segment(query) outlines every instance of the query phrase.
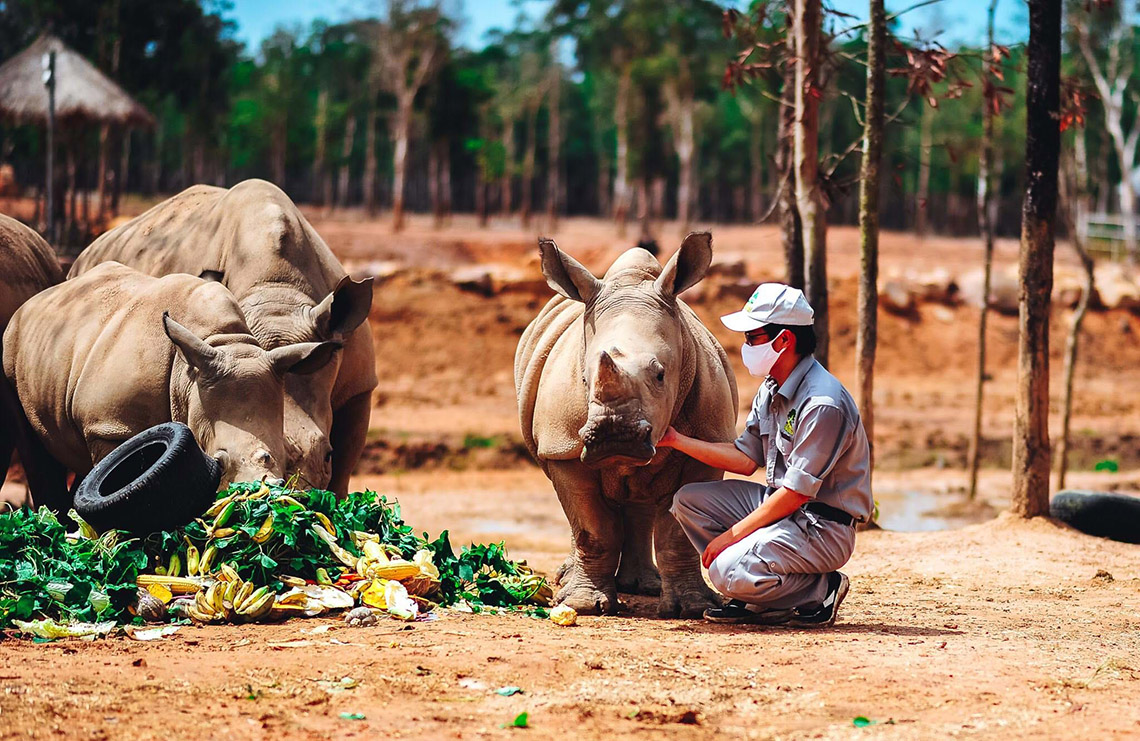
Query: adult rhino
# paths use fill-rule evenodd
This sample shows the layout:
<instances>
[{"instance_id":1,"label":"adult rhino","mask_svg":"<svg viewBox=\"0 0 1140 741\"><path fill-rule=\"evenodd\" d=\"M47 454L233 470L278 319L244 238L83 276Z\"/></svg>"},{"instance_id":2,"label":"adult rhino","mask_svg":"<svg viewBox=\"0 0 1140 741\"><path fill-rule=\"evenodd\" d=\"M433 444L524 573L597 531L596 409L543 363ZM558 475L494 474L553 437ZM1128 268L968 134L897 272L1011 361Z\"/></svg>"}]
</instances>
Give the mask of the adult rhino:
<instances>
[{"instance_id":1,"label":"adult rhino","mask_svg":"<svg viewBox=\"0 0 1140 741\"><path fill-rule=\"evenodd\" d=\"M587 613L614 613L618 606L617 592L660 594L658 613L664 617L700 615L705 608L719 603L703 581L698 555L668 510L676 490L688 482L719 479L724 473L669 449L656 450L655 444L671 425L700 439L731 441L734 435L738 399L735 381L723 349L678 295L702 279L712 259L710 234L690 234L664 268L646 250L634 248L621 255L600 280L549 240L540 241L541 265L548 284L558 293L523 333L515 355L514 374L524 443L553 483L572 530L571 552L559 573L556 601Z\"/></svg>"},{"instance_id":2,"label":"adult rhino","mask_svg":"<svg viewBox=\"0 0 1140 741\"><path fill-rule=\"evenodd\" d=\"M0 335L4 331L16 310L34 295L64 280L58 260L50 245L31 229L14 219L0 214ZM44 483L38 474L43 468L46 454L31 431L14 392L6 381L0 376L0 485L4 482L13 451L18 449L33 496L43 496Z\"/></svg>"},{"instance_id":3,"label":"adult rhino","mask_svg":"<svg viewBox=\"0 0 1140 741\"><path fill-rule=\"evenodd\" d=\"M161 422L176 421L188 425L200 447L221 463L222 483L283 477L286 446L282 430L285 374L312 374L331 362L337 343L299 343L264 351L252 335L234 297L220 284L184 274L153 278L117 263L105 263L78 278L61 283L29 299L14 315L3 337L4 374L16 392L29 423L56 462L55 485L41 504L65 512L71 501L64 484L65 468L81 477L125 440Z\"/></svg>"},{"instance_id":4,"label":"adult rhino","mask_svg":"<svg viewBox=\"0 0 1140 741\"><path fill-rule=\"evenodd\" d=\"M256 338L266 350L305 341L338 341L344 348L326 368L305 378L286 378L285 432L287 449L286 471L299 473L305 483L347 494L349 477L363 450L371 409L371 392L377 386L372 336L367 320L372 300L372 280L352 281L334 255L291 200L277 187L262 180L248 180L228 189L195 185L95 240L77 259L68 277L77 277L106 261L117 261L153 276L183 273L218 280L233 293Z\"/></svg>"}]
</instances>

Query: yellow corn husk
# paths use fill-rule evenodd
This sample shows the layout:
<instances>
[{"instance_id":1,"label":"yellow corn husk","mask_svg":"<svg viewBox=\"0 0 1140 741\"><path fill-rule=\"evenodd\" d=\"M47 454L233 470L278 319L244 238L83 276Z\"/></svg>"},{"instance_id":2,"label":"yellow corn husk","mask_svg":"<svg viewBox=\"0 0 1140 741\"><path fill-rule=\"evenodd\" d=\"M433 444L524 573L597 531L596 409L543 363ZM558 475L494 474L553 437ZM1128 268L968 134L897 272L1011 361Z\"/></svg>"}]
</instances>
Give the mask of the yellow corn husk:
<instances>
[{"instance_id":1,"label":"yellow corn husk","mask_svg":"<svg viewBox=\"0 0 1140 741\"><path fill-rule=\"evenodd\" d=\"M420 566L411 562L399 560L393 560L386 564L374 564L370 566L367 575L373 578L378 578L399 581L420 575Z\"/></svg>"},{"instance_id":2,"label":"yellow corn husk","mask_svg":"<svg viewBox=\"0 0 1140 741\"><path fill-rule=\"evenodd\" d=\"M368 586L360 594L360 599L365 605L381 609L387 609L387 605L385 588L388 581L379 579L369 582L365 582Z\"/></svg>"},{"instance_id":3,"label":"yellow corn husk","mask_svg":"<svg viewBox=\"0 0 1140 741\"><path fill-rule=\"evenodd\" d=\"M266 542L273 533L273 515L271 511L266 517L262 525L252 539L256 543L260 544Z\"/></svg>"},{"instance_id":4,"label":"yellow corn husk","mask_svg":"<svg viewBox=\"0 0 1140 741\"><path fill-rule=\"evenodd\" d=\"M164 604L168 604L173 598L173 591L164 585L155 583L157 584L150 584L146 586L146 591Z\"/></svg>"},{"instance_id":5,"label":"yellow corn husk","mask_svg":"<svg viewBox=\"0 0 1140 741\"><path fill-rule=\"evenodd\" d=\"M135 583L140 587L147 588L151 585L160 585L168 589L174 594L193 594L203 589L203 582L199 579L188 577L177 577L148 574L139 574Z\"/></svg>"},{"instance_id":6,"label":"yellow corn husk","mask_svg":"<svg viewBox=\"0 0 1140 741\"><path fill-rule=\"evenodd\" d=\"M379 534L362 531L353 531L351 535L354 545L359 549L364 549L364 543L371 541L379 544L380 541Z\"/></svg>"},{"instance_id":7,"label":"yellow corn husk","mask_svg":"<svg viewBox=\"0 0 1140 741\"><path fill-rule=\"evenodd\" d=\"M433 580L440 580L440 574L433 560L433 555L431 551L424 549L420 549L414 556L412 562L419 567L421 575Z\"/></svg>"},{"instance_id":8,"label":"yellow corn husk","mask_svg":"<svg viewBox=\"0 0 1140 741\"><path fill-rule=\"evenodd\" d=\"M319 538L325 541L333 555L344 565L354 569L357 565L357 558L350 553L338 544L335 537L327 530L320 525L314 525L310 528Z\"/></svg>"},{"instance_id":9,"label":"yellow corn husk","mask_svg":"<svg viewBox=\"0 0 1140 741\"><path fill-rule=\"evenodd\" d=\"M371 541L365 541L362 548L363 552L367 558L373 561L386 562L390 560L387 554L379 542Z\"/></svg>"},{"instance_id":10,"label":"yellow corn husk","mask_svg":"<svg viewBox=\"0 0 1140 741\"><path fill-rule=\"evenodd\" d=\"M301 587L305 586L307 582L303 579L299 577L288 575L278 575L277 578L284 584L291 587Z\"/></svg>"},{"instance_id":11,"label":"yellow corn husk","mask_svg":"<svg viewBox=\"0 0 1140 741\"><path fill-rule=\"evenodd\" d=\"M261 486L257 491L246 496L246 500L253 500L262 499L270 493L270 489L268 485L263 482Z\"/></svg>"}]
</instances>

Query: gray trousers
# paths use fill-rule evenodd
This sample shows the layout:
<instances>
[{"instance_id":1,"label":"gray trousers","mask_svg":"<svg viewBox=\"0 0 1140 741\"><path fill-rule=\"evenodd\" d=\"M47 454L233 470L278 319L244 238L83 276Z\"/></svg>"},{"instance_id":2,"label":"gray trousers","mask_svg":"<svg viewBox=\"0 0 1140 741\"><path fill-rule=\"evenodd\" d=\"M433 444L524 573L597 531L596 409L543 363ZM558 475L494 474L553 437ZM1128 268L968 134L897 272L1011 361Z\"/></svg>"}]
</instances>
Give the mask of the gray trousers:
<instances>
[{"instance_id":1,"label":"gray trousers","mask_svg":"<svg viewBox=\"0 0 1140 741\"><path fill-rule=\"evenodd\" d=\"M728 597L767 608L782 609L821 604L827 594L827 573L837 570L849 560L855 545L855 527L822 519L801 509L773 524L758 530L724 550L708 568L710 581L717 590ZM767 486L744 480L726 480L686 484L676 493L671 511L696 549L701 553L712 540L756 509L772 491Z\"/></svg>"}]
</instances>

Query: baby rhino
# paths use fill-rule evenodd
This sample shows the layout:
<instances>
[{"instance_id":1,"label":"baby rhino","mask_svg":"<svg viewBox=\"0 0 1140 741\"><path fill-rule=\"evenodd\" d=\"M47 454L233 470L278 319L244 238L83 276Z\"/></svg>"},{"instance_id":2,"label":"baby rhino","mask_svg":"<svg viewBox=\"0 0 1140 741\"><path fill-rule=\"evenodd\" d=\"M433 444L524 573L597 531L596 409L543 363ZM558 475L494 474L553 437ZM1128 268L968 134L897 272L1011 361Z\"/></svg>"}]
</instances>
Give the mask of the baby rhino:
<instances>
[{"instance_id":1,"label":"baby rhino","mask_svg":"<svg viewBox=\"0 0 1140 741\"><path fill-rule=\"evenodd\" d=\"M4 374L15 389L30 424L57 462L81 477L126 439L156 424L173 420L189 426L201 448L222 463L222 483L282 477L285 473L285 443L283 435L284 376L289 373L310 374L327 364L339 345L329 342L286 345L267 352L254 339L232 294L220 284L181 273L155 279L112 261L32 297L16 312L3 336ZM65 510L69 501L61 469L48 507Z\"/></svg>"}]
</instances>

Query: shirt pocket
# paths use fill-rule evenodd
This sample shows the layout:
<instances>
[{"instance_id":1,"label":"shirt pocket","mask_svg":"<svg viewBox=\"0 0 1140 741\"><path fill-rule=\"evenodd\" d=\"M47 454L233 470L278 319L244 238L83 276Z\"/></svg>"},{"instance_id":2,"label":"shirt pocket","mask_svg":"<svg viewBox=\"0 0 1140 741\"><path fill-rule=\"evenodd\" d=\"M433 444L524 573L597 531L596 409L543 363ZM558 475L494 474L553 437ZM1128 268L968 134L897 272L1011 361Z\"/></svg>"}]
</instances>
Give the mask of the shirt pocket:
<instances>
[{"instance_id":1,"label":"shirt pocket","mask_svg":"<svg viewBox=\"0 0 1140 741\"><path fill-rule=\"evenodd\" d=\"M771 436L774 440L778 451L786 463L787 457L793 446L793 442L791 438L787 436L781 431L777 430Z\"/></svg>"}]
</instances>

